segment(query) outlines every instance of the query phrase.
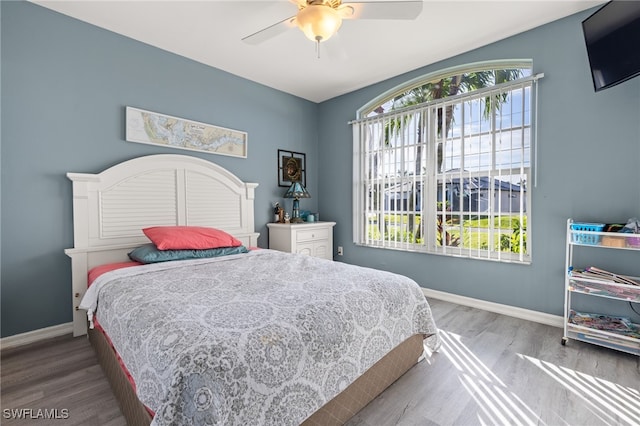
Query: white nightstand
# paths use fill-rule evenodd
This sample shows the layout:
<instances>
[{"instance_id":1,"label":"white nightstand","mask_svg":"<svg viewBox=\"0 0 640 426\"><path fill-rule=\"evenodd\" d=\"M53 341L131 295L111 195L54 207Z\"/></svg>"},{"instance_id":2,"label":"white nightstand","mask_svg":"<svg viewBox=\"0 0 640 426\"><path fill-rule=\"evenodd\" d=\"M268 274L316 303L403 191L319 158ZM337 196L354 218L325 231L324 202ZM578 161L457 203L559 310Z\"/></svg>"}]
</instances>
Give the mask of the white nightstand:
<instances>
[{"instance_id":1,"label":"white nightstand","mask_svg":"<svg viewBox=\"0 0 640 426\"><path fill-rule=\"evenodd\" d=\"M285 252L305 254L311 256L333 260L333 228L336 222L318 222L306 223L294 224L268 223L269 233L269 248Z\"/></svg>"}]
</instances>

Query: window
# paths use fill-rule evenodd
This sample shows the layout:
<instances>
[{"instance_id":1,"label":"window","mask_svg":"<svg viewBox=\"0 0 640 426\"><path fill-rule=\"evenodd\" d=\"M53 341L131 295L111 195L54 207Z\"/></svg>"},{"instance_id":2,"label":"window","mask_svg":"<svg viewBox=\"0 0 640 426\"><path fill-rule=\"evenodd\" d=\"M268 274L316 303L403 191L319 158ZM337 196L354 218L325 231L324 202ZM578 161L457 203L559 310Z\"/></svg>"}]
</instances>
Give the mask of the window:
<instances>
[{"instance_id":1,"label":"window","mask_svg":"<svg viewBox=\"0 0 640 426\"><path fill-rule=\"evenodd\" d=\"M525 62L514 66L468 67L428 77L382 96L362 109L357 120L353 122L354 140L354 243L367 246L504 261L529 262L530 196L532 145L532 88L540 76L531 76L531 63Z\"/></svg>"}]
</instances>

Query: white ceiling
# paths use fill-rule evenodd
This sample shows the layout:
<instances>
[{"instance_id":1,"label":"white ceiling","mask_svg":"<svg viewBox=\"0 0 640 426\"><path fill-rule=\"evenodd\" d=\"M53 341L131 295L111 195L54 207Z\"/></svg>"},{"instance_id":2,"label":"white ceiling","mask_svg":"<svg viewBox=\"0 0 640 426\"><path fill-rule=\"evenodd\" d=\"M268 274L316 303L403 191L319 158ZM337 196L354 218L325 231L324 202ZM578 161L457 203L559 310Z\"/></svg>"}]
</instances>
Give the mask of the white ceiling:
<instances>
[{"instance_id":1,"label":"white ceiling","mask_svg":"<svg viewBox=\"0 0 640 426\"><path fill-rule=\"evenodd\" d=\"M475 0L425 0L422 12L416 20L406 21L384 20L345 20L337 35L321 44L320 59L316 57L315 46L299 29L293 28L258 45L249 45L240 39L295 14L298 6L286 0L226 1L81 0L77 1L49 0L32 0L32 2L75 18L282 91L316 102L321 102L400 74L473 49L601 4L604 0L507 0L497 1Z\"/></svg>"}]
</instances>

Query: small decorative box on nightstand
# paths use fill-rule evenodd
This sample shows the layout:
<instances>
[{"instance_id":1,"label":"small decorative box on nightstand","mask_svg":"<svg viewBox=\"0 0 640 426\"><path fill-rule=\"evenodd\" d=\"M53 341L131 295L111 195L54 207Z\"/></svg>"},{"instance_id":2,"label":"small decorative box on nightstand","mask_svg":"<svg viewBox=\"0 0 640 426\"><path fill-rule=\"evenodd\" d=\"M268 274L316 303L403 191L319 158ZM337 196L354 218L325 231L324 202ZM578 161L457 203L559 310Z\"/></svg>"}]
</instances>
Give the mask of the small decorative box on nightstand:
<instances>
[{"instance_id":1,"label":"small decorative box on nightstand","mask_svg":"<svg viewBox=\"0 0 640 426\"><path fill-rule=\"evenodd\" d=\"M314 222L312 223L298 223L294 224L280 223L268 223L269 233L269 248L285 252L305 254L311 256L333 260L333 228L336 222Z\"/></svg>"}]
</instances>

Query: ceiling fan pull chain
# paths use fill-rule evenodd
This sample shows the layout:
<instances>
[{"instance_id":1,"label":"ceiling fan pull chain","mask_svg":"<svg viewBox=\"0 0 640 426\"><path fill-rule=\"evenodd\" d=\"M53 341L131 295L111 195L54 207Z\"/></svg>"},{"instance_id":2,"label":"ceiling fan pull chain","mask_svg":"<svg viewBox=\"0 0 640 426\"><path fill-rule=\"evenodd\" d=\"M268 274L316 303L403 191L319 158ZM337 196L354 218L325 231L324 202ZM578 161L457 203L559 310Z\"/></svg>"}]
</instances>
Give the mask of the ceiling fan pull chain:
<instances>
[{"instance_id":1,"label":"ceiling fan pull chain","mask_svg":"<svg viewBox=\"0 0 640 426\"><path fill-rule=\"evenodd\" d=\"M316 39L316 53L317 59L320 59L320 39L318 36Z\"/></svg>"}]
</instances>

